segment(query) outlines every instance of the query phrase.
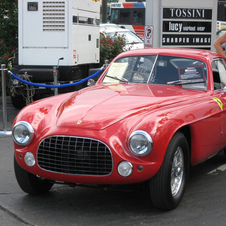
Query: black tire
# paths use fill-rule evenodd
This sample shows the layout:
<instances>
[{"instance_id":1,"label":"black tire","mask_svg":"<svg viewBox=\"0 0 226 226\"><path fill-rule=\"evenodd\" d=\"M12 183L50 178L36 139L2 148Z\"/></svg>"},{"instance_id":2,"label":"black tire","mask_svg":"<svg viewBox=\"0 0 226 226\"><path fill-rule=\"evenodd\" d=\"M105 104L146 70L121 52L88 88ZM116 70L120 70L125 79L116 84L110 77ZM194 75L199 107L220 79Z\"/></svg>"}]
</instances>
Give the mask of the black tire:
<instances>
[{"instance_id":1,"label":"black tire","mask_svg":"<svg viewBox=\"0 0 226 226\"><path fill-rule=\"evenodd\" d=\"M185 190L187 182L189 171L190 164L189 149L187 141L185 137L181 132L177 132L173 137L169 144L161 167L159 171L149 182L149 186L151 199L154 206L159 209L164 210L171 210L176 208L180 203L183 197ZM176 168L176 160L180 160L180 165ZM179 179L180 182L179 185L175 182ZM173 188L172 182L175 186Z\"/></svg>"},{"instance_id":2,"label":"black tire","mask_svg":"<svg viewBox=\"0 0 226 226\"><path fill-rule=\"evenodd\" d=\"M46 179L42 179L26 171L22 168L20 167L15 158L14 159L14 169L16 178L19 185L24 192L34 195L44 194L50 190L54 183Z\"/></svg>"},{"instance_id":3,"label":"black tire","mask_svg":"<svg viewBox=\"0 0 226 226\"><path fill-rule=\"evenodd\" d=\"M26 102L23 97L24 96L20 95L14 94L15 95L11 95L11 101L13 106L17 109L21 109L26 106Z\"/></svg>"}]
</instances>

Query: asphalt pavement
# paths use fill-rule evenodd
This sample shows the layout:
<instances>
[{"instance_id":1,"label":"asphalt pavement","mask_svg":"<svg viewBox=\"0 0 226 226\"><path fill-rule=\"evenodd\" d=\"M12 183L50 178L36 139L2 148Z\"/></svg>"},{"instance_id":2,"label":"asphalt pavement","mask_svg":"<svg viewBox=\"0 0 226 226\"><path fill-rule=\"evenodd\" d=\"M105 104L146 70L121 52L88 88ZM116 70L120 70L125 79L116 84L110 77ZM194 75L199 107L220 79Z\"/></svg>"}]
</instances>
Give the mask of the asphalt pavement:
<instances>
[{"instance_id":1,"label":"asphalt pavement","mask_svg":"<svg viewBox=\"0 0 226 226\"><path fill-rule=\"evenodd\" d=\"M40 196L34 196L26 194L21 190L17 183L14 175L13 162L13 142L11 136L0 136L0 205L0 225L36 225L41 226L56 225L74 225L78 226L91 225L171 225L225 225L226 219L225 209L226 209L226 163L222 153L207 161L191 169L188 186L183 200L177 209L169 212L160 211L154 208L150 201L148 191L144 185L134 186L117 186L110 189L102 188L71 187L60 185L55 185L48 194ZM7 96L7 126L10 131L13 120L18 112L10 103L10 98ZM2 104L0 99L0 130L2 130Z\"/></svg>"}]
</instances>

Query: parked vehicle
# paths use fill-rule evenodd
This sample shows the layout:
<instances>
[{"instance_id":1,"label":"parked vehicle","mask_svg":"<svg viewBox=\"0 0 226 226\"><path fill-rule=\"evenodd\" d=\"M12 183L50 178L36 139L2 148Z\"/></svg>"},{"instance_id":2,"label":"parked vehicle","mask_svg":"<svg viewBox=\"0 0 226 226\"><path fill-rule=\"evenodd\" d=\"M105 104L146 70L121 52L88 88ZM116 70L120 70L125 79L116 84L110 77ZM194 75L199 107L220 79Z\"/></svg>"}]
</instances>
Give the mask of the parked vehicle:
<instances>
[{"instance_id":1,"label":"parked vehicle","mask_svg":"<svg viewBox=\"0 0 226 226\"><path fill-rule=\"evenodd\" d=\"M125 3L111 3L111 13L110 22L116 24L120 27L122 27L130 30L137 34L138 36L144 40L144 35L145 19L146 3L140 2L127 2Z\"/></svg>"},{"instance_id":2,"label":"parked vehicle","mask_svg":"<svg viewBox=\"0 0 226 226\"><path fill-rule=\"evenodd\" d=\"M115 34L118 36L125 37L126 41L126 45L124 48L124 50L128 50L144 48L144 43L142 39L137 35L133 32L127 29L120 28L113 24L103 24L101 25L100 26L100 32L106 36L108 36L111 38L113 38Z\"/></svg>"},{"instance_id":3,"label":"parked vehicle","mask_svg":"<svg viewBox=\"0 0 226 226\"><path fill-rule=\"evenodd\" d=\"M57 84L63 84L78 81L88 76L90 69L99 67L99 43L100 35L99 31L100 17L100 1L83 0L83 1L78 0L58 1L52 0L46 1L42 0L34 2L27 0L18 0L19 37L18 48L17 73L22 79L36 83L54 84L55 66L57 70ZM11 96L12 104L17 108L23 107L32 98L38 99L42 95L49 96L54 94L54 90L49 88L43 88L31 86L27 86L15 79L12 79ZM79 89L85 86L81 85L78 87L59 89L61 93Z\"/></svg>"},{"instance_id":4,"label":"parked vehicle","mask_svg":"<svg viewBox=\"0 0 226 226\"><path fill-rule=\"evenodd\" d=\"M218 153L226 147L226 88L226 71L225 62L221 55L207 50L179 49L156 49L155 48L127 51L122 53L113 60L94 86L77 91L48 98L33 103L22 109L15 119L12 132L14 141L15 153L15 175L20 186L23 191L30 194L42 194L50 190L54 183L63 183L71 185L82 184L113 185L146 182L149 187L151 200L156 208L167 210L172 210L179 205L184 195L189 173L189 167L199 164Z\"/></svg>"},{"instance_id":5,"label":"parked vehicle","mask_svg":"<svg viewBox=\"0 0 226 226\"><path fill-rule=\"evenodd\" d=\"M121 28L117 25L112 23L101 23L100 25L100 29L106 31L108 29L117 29Z\"/></svg>"}]
</instances>

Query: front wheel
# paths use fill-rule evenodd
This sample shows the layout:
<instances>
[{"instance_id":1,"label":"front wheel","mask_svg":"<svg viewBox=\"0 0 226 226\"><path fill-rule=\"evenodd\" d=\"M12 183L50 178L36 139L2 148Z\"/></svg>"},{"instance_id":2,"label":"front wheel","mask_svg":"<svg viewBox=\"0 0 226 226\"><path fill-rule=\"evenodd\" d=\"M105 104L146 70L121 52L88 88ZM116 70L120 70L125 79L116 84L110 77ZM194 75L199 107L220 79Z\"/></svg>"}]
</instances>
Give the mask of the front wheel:
<instances>
[{"instance_id":1,"label":"front wheel","mask_svg":"<svg viewBox=\"0 0 226 226\"><path fill-rule=\"evenodd\" d=\"M20 167L15 158L14 159L14 169L16 178L19 185L24 192L34 195L42 194L45 193L50 190L53 185L54 184L50 181L46 179L43 179L26 171L22 168Z\"/></svg>"},{"instance_id":2,"label":"front wheel","mask_svg":"<svg viewBox=\"0 0 226 226\"><path fill-rule=\"evenodd\" d=\"M150 194L153 205L159 209L166 210L170 210L174 209L178 206L182 199L184 194L189 172L190 161L189 154L189 149L187 141L185 137L181 132L177 132L173 137L168 147L161 167L158 173L149 181Z\"/></svg>"}]
</instances>

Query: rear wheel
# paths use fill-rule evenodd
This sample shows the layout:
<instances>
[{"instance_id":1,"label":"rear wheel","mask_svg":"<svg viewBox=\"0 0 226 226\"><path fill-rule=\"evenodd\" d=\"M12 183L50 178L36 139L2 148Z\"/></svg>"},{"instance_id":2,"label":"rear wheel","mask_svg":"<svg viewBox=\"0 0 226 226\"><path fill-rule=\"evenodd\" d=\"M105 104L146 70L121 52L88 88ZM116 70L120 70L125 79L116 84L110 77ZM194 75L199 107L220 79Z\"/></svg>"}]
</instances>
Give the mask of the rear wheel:
<instances>
[{"instance_id":1,"label":"rear wheel","mask_svg":"<svg viewBox=\"0 0 226 226\"><path fill-rule=\"evenodd\" d=\"M14 169L16 178L19 185L24 192L35 195L41 194L45 193L49 191L53 185L54 184L50 181L46 179L43 179L26 171L22 168L20 167L15 158L14 159Z\"/></svg>"},{"instance_id":2,"label":"rear wheel","mask_svg":"<svg viewBox=\"0 0 226 226\"><path fill-rule=\"evenodd\" d=\"M151 179L149 183L151 199L154 206L160 209L165 210L171 210L177 207L181 201L183 197L188 177L189 171L190 162L189 153L189 149L187 141L185 137L181 132L177 132L173 137L168 147L161 167L159 171L154 178Z\"/></svg>"}]
</instances>

